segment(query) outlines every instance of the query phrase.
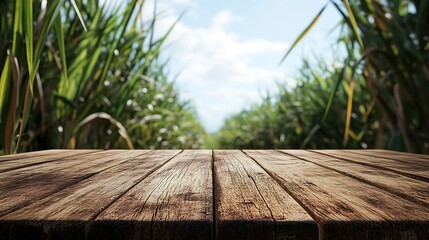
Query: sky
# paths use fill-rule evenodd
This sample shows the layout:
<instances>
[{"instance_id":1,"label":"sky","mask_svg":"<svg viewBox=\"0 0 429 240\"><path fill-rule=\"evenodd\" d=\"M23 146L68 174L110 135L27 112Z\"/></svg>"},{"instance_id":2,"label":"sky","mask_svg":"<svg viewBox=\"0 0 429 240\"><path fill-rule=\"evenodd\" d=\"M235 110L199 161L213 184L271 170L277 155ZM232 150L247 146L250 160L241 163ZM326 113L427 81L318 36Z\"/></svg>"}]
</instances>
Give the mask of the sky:
<instances>
[{"instance_id":1,"label":"sky","mask_svg":"<svg viewBox=\"0 0 429 240\"><path fill-rule=\"evenodd\" d=\"M328 7L317 24L280 67L278 65L281 59L296 38L318 13L327 1L301 0L273 0L267 1L245 0L157 0L157 12L162 16L157 26L157 33L162 34L179 18L170 36L166 47L163 52L164 56L170 59L170 71L173 75L177 74L176 85L182 99L190 101L203 125L210 134L220 129L225 119L233 114L260 102L267 93L276 94L277 84L282 84L293 87L295 83L294 77L298 75L298 70L302 63L302 59L320 56L328 62L333 62L335 58L335 41L339 31L332 31L339 21L340 17L332 6ZM146 14L150 16L153 6L153 0L148 0L146 4ZM184 15L179 19L180 14Z\"/></svg>"}]
</instances>

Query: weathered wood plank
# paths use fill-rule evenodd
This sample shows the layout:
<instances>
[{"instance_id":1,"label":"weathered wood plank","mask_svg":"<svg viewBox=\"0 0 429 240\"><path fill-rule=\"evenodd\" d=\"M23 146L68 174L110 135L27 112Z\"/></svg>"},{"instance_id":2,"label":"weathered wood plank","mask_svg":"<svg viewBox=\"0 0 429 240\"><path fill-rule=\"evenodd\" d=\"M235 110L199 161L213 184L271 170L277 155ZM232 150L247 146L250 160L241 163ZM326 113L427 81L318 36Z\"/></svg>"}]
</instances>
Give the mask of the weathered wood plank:
<instances>
[{"instance_id":1,"label":"weathered wood plank","mask_svg":"<svg viewBox=\"0 0 429 240\"><path fill-rule=\"evenodd\" d=\"M30 228L34 236L43 236L53 239L62 239L69 238L68 234L69 228L73 228L73 238L78 239L83 239L89 232L91 220L95 218L100 212L106 208L123 194L165 163L180 152L179 150L160 150L150 152L146 154L138 156L132 159L93 176L40 200L0 218L3 223L3 228L0 228L0 236L4 236L13 229L24 238L29 232L25 230ZM32 219L30 223L24 221L27 219ZM79 222L74 222L74 220L79 220Z\"/></svg>"},{"instance_id":2,"label":"weathered wood plank","mask_svg":"<svg viewBox=\"0 0 429 240\"><path fill-rule=\"evenodd\" d=\"M0 216L7 214L33 202L50 195L69 186L118 164L122 163L139 155L146 153L148 151L142 150L128 151L110 150L107 151L92 153L82 156L76 156L64 158L60 161L54 161L46 164L30 166L6 172L0 175Z\"/></svg>"},{"instance_id":3,"label":"weathered wood plank","mask_svg":"<svg viewBox=\"0 0 429 240\"><path fill-rule=\"evenodd\" d=\"M48 151L48 153L41 155L31 156L31 155L25 158L21 158L16 160L10 159L6 161L0 162L0 173L25 167L41 164L47 163L52 161L61 160L67 157L73 156L77 156L93 152L97 152L101 150L69 150L67 151L59 151L61 152L53 151Z\"/></svg>"},{"instance_id":4,"label":"weathered wood plank","mask_svg":"<svg viewBox=\"0 0 429 240\"><path fill-rule=\"evenodd\" d=\"M246 150L245 152L257 162L282 185L284 189L306 209L319 224L319 238L326 239L425 239L429 238L429 208L399 198L395 195L337 172L277 151L264 151Z\"/></svg>"},{"instance_id":5,"label":"weathered wood plank","mask_svg":"<svg viewBox=\"0 0 429 240\"><path fill-rule=\"evenodd\" d=\"M122 239L212 239L213 213L211 151L205 150L196 151L186 150L174 158L139 183L110 206L97 217L91 228L90 237L101 239L109 238Z\"/></svg>"},{"instance_id":6,"label":"weathered wood plank","mask_svg":"<svg viewBox=\"0 0 429 240\"><path fill-rule=\"evenodd\" d=\"M380 169L387 170L410 177L415 179L424 181L429 182L429 167L396 161L390 160L388 159L362 155L350 152L346 152L339 150L311 150L311 151L326 155L332 156L346 160L352 162L366 165L376 167Z\"/></svg>"},{"instance_id":7,"label":"weathered wood plank","mask_svg":"<svg viewBox=\"0 0 429 240\"><path fill-rule=\"evenodd\" d=\"M217 239L317 239L317 225L307 212L268 175L263 169L247 156L238 150L219 151L214 150L214 162L216 218L216 235Z\"/></svg>"},{"instance_id":8,"label":"weathered wood plank","mask_svg":"<svg viewBox=\"0 0 429 240\"><path fill-rule=\"evenodd\" d=\"M340 173L360 180L365 183L375 186L399 196L403 198L417 203L429 208L429 183L421 181L388 171L347 161L333 157L314 152L299 150L281 150L285 153L330 169Z\"/></svg>"},{"instance_id":9,"label":"weathered wood plank","mask_svg":"<svg viewBox=\"0 0 429 240\"><path fill-rule=\"evenodd\" d=\"M418 155L372 150L361 151L353 150L337 151L344 154L337 158L333 153L321 154L315 151L285 151L286 154L275 151L245 151L252 159L238 151L215 151L213 166L211 151L187 151L170 160L175 151L154 151L150 152L122 150L91 152L77 156L72 151L56 150L0 157L0 169L7 171L0 174L0 239L21 239L29 236L33 239L80 239L84 238L105 239L150 239L195 239L256 238L310 238L315 235L314 223L299 204L319 223L319 239L429 239L429 211L428 207L429 187L424 174L428 168L427 161Z\"/></svg>"},{"instance_id":10,"label":"weathered wood plank","mask_svg":"<svg viewBox=\"0 0 429 240\"><path fill-rule=\"evenodd\" d=\"M74 150L64 150L54 149L52 150L46 150L30 152L20 153L16 154L12 154L0 156L0 162L5 161L23 159L37 157L45 156L54 154L59 153L61 153L69 151L76 151Z\"/></svg>"},{"instance_id":11,"label":"weathered wood plank","mask_svg":"<svg viewBox=\"0 0 429 240\"><path fill-rule=\"evenodd\" d=\"M349 152L349 151L357 154L369 156L378 158L382 158L394 160L402 162L409 164L421 165L427 167L429 167L429 158L427 155L419 154L412 154L393 151L389 151L383 150L384 151L368 150L344 150L345 152Z\"/></svg>"},{"instance_id":12,"label":"weathered wood plank","mask_svg":"<svg viewBox=\"0 0 429 240\"><path fill-rule=\"evenodd\" d=\"M427 154L420 154L404 152L395 151L380 149L366 149L365 152L371 152L375 155L380 154L378 153L393 154L408 157L410 156L418 158L428 159L429 161L429 155Z\"/></svg>"}]
</instances>

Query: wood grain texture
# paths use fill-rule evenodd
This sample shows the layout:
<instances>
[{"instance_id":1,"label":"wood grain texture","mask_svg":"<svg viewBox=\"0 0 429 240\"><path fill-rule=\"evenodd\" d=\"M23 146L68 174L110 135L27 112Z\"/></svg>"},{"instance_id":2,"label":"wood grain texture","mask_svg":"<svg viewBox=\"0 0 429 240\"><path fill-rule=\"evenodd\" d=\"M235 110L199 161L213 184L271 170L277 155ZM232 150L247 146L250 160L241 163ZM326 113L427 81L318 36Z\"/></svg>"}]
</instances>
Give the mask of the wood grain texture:
<instances>
[{"instance_id":1,"label":"wood grain texture","mask_svg":"<svg viewBox=\"0 0 429 240\"><path fill-rule=\"evenodd\" d=\"M389 159L376 157L377 156L370 156L362 155L351 152L344 152L340 150L312 150L312 151L327 155L332 156L356 163L363 164L369 166L376 167L380 169L387 170L413 178L419 180L429 182L429 166L423 166L410 163L406 163Z\"/></svg>"},{"instance_id":2,"label":"wood grain texture","mask_svg":"<svg viewBox=\"0 0 429 240\"><path fill-rule=\"evenodd\" d=\"M66 151L44 151L43 154L38 154L34 156L30 156L23 158L13 159L13 158L0 162L0 173L17 169L30 166L47 163L53 161L61 160L67 157L73 156L77 156L94 152L97 152L101 150L70 150Z\"/></svg>"},{"instance_id":3,"label":"wood grain texture","mask_svg":"<svg viewBox=\"0 0 429 240\"><path fill-rule=\"evenodd\" d=\"M9 229L3 227L8 233L12 227L24 237L29 233L25 231L30 227L32 232L36 232L43 233L47 238L56 239L63 239L63 236L67 236L70 228L74 229L73 234L73 238L84 239L88 233L91 226L91 221L106 208L127 191L169 160L181 151L175 150L159 150L161 151L151 152L136 157L93 176L62 190L34 203L13 212L0 218L0 221L8 222ZM29 223L25 221L30 219L33 221ZM43 222L46 224L39 224Z\"/></svg>"},{"instance_id":4,"label":"wood grain texture","mask_svg":"<svg viewBox=\"0 0 429 240\"><path fill-rule=\"evenodd\" d=\"M257 162L274 178L279 182L286 191L306 209L319 224L319 238L324 239L424 239L429 236L429 209L416 203L399 198L395 195L337 172L277 151L264 151L246 150L245 152Z\"/></svg>"},{"instance_id":5,"label":"wood grain texture","mask_svg":"<svg viewBox=\"0 0 429 240\"><path fill-rule=\"evenodd\" d=\"M196 151L192 150L185 150L135 186L110 206L97 217L91 228L91 238L104 239L212 239L213 212L212 181L212 156L211 151L207 150Z\"/></svg>"},{"instance_id":6,"label":"wood grain texture","mask_svg":"<svg viewBox=\"0 0 429 240\"><path fill-rule=\"evenodd\" d=\"M30 152L14 154L12 154L0 156L0 162L12 160L25 159L33 158L38 157L50 155L58 153L62 153L70 151L71 152L76 151L74 150L64 150L54 149L52 150L46 150Z\"/></svg>"},{"instance_id":7,"label":"wood grain texture","mask_svg":"<svg viewBox=\"0 0 429 240\"><path fill-rule=\"evenodd\" d=\"M367 149L365 150L360 150L363 152L368 152L376 156L380 154L388 154L401 156L406 157L415 157L419 159L425 159L429 160L429 155L427 154L420 154L404 152L395 151L380 149Z\"/></svg>"},{"instance_id":8,"label":"wood grain texture","mask_svg":"<svg viewBox=\"0 0 429 240\"><path fill-rule=\"evenodd\" d=\"M265 239L429 239L429 189L427 156L378 150L323 150L318 151L290 150L184 150L107 150L53 150L0 157L0 239Z\"/></svg>"},{"instance_id":9,"label":"wood grain texture","mask_svg":"<svg viewBox=\"0 0 429 240\"><path fill-rule=\"evenodd\" d=\"M109 168L124 162L137 156L143 154L148 151L142 150L130 151L111 150L101 152L91 153L84 156L79 155L77 156L63 158L61 161L53 161L48 164L36 165L22 168L6 172L0 175L0 216L7 214L33 202L48 196L67 187L92 176Z\"/></svg>"},{"instance_id":10,"label":"wood grain texture","mask_svg":"<svg viewBox=\"0 0 429 240\"><path fill-rule=\"evenodd\" d=\"M342 174L359 180L364 183L372 185L406 199L417 203L429 208L429 183L417 180L392 172L351 162L314 152L299 150L281 150L285 153L316 164L323 167L336 171Z\"/></svg>"},{"instance_id":11,"label":"wood grain texture","mask_svg":"<svg viewBox=\"0 0 429 240\"><path fill-rule=\"evenodd\" d=\"M382 158L389 159L402 162L409 164L421 165L422 166L429 167L429 157L428 155L418 154L413 154L393 151L379 150L342 150L346 152L351 152L365 156L373 157L378 158Z\"/></svg>"},{"instance_id":12,"label":"wood grain texture","mask_svg":"<svg viewBox=\"0 0 429 240\"><path fill-rule=\"evenodd\" d=\"M307 212L289 195L259 166L250 158L238 150L230 150L226 151L214 150L215 195L216 203L216 235L217 239L317 239L317 225Z\"/></svg>"}]
</instances>

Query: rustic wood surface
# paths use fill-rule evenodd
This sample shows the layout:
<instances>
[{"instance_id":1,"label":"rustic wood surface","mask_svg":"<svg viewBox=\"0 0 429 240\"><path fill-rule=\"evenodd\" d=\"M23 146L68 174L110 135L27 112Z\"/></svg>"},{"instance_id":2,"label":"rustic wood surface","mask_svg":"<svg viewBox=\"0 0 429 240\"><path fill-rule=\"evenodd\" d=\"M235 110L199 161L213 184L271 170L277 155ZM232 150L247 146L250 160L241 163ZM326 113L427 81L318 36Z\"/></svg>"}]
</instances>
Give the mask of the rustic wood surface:
<instances>
[{"instance_id":1,"label":"rustic wood surface","mask_svg":"<svg viewBox=\"0 0 429 240\"><path fill-rule=\"evenodd\" d=\"M429 156L378 150L153 150L49 150L0 157L0 239L429 239Z\"/></svg>"},{"instance_id":2,"label":"rustic wood surface","mask_svg":"<svg viewBox=\"0 0 429 240\"><path fill-rule=\"evenodd\" d=\"M215 181L216 190L215 194L216 202L216 225L217 235L219 239L243 238L250 239L310 239L317 234L317 225L307 212L285 191L257 164L249 157L245 155L239 150L229 150L227 151L215 151L214 155Z\"/></svg>"}]
</instances>

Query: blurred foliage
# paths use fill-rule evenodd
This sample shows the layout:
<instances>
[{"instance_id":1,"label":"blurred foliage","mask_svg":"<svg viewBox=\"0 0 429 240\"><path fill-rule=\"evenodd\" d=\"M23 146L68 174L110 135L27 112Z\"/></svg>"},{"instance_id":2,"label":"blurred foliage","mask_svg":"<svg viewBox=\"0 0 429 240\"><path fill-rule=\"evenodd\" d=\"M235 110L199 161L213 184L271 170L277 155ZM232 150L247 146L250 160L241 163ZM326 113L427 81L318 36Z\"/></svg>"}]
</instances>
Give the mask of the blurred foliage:
<instances>
[{"instance_id":1,"label":"blurred foliage","mask_svg":"<svg viewBox=\"0 0 429 240\"><path fill-rule=\"evenodd\" d=\"M141 1L129 1L119 7L109 6L108 2L102 6L96 0L78 1L1 1L0 6L0 59L1 83L0 94L1 134L0 147L4 153L8 153L51 148L198 148L202 143L203 129L197 120L193 111L186 102L180 101L172 81L168 79L167 62L160 59L159 55L171 29L159 38L154 34L157 15L151 20L143 22L141 13L144 6Z\"/></svg>"},{"instance_id":2,"label":"blurred foliage","mask_svg":"<svg viewBox=\"0 0 429 240\"><path fill-rule=\"evenodd\" d=\"M300 76L297 80L297 87L289 88L279 85L279 94L275 97L266 97L262 104L253 106L248 110L242 112L226 120L224 126L218 135L219 144L223 148L363 148L374 146L374 137L378 124L371 108L371 94L365 90L367 86L363 78L357 78L353 102L352 124L350 128L351 138L345 143L343 139L344 130L346 111L348 102L349 86L345 82L339 86L327 117L322 121L329 98L339 79L343 74L348 78L351 74L351 68L336 68L327 65L320 60L318 66L311 66L306 61L300 71Z\"/></svg>"},{"instance_id":3,"label":"blurred foliage","mask_svg":"<svg viewBox=\"0 0 429 240\"><path fill-rule=\"evenodd\" d=\"M429 153L429 33L429 1L421 0L403 1L405 0L385 1L356 0L350 2L350 9L356 20L358 32L350 31L351 26L350 17L343 10L344 21L347 31L341 41L346 45L350 55L360 53L361 61L353 63L367 82L368 90L373 97L380 127L377 134L378 140L376 147L413 152ZM359 35L362 41L359 45ZM342 8L337 8L339 12Z\"/></svg>"},{"instance_id":4,"label":"blurred foliage","mask_svg":"<svg viewBox=\"0 0 429 240\"><path fill-rule=\"evenodd\" d=\"M342 34L338 41L348 51L342 70L329 71L329 66L310 67L305 63L298 81L298 87L290 91L281 86L279 97L273 101L268 98L261 104L228 119L218 136L221 147L236 148L322 148L372 147L412 152L429 153L429 59L429 1L421 0L406 1L402 0L387 1L377 0L345 0L339 1L331 0L327 3L336 8L343 17L341 25ZM286 53L282 61L290 54L292 50L305 36L316 23L326 8L325 5Z\"/></svg>"},{"instance_id":5,"label":"blurred foliage","mask_svg":"<svg viewBox=\"0 0 429 240\"><path fill-rule=\"evenodd\" d=\"M267 96L261 104L257 104L226 120L223 129L215 136L206 136L193 111L186 102L180 100L168 73L168 62L159 57L171 29L161 36L154 34L157 16L147 21L142 20L143 2L130 0L119 7L107 5L102 6L95 0L32 0L26 1L0 1L0 153L8 153L51 148L197 148L202 146L204 137L206 147L242 148L382 148L405 151L429 153L429 25L429 0L329 0L285 54L283 61L312 28L328 7L334 7L343 18L339 26L343 30L337 44L347 52L347 58L339 59L342 64L332 66L319 59L316 65L304 61L295 87L289 88L279 85L279 95Z\"/></svg>"}]
</instances>

